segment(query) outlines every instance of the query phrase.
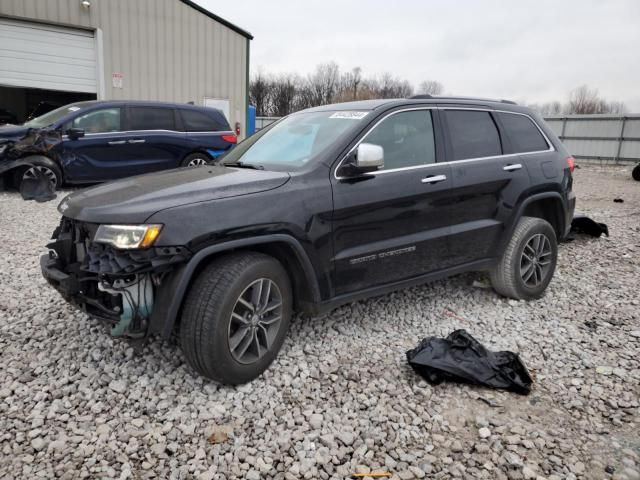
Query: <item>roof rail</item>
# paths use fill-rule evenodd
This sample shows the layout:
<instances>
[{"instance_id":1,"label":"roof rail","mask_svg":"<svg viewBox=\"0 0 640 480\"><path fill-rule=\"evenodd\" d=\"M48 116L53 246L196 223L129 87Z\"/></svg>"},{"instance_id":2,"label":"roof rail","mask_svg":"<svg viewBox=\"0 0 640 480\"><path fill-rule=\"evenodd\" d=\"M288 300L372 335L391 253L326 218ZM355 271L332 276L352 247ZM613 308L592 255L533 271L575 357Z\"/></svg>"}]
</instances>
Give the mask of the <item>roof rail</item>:
<instances>
[{"instance_id":1,"label":"roof rail","mask_svg":"<svg viewBox=\"0 0 640 480\"><path fill-rule=\"evenodd\" d=\"M447 100L472 100L479 101L498 102L500 103L517 105L517 103L513 101L509 100L501 99L500 100L484 98L476 97L454 96L433 96L429 94L420 94L409 97L409 99L424 99Z\"/></svg>"}]
</instances>

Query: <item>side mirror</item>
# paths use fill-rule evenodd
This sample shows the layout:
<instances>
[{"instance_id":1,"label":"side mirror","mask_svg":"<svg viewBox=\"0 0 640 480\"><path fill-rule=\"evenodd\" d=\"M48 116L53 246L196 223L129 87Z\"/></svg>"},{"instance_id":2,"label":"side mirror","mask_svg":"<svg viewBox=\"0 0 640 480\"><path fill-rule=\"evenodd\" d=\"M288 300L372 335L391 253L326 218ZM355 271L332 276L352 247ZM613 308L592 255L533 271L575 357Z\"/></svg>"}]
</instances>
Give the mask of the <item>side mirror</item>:
<instances>
[{"instance_id":1,"label":"side mirror","mask_svg":"<svg viewBox=\"0 0 640 480\"><path fill-rule=\"evenodd\" d=\"M378 145L366 143L361 143L356 150L351 152L348 159L344 162L340 169L339 176L356 177L366 173L374 172L384 166L384 148Z\"/></svg>"},{"instance_id":2,"label":"side mirror","mask_svg":"<svg viewBox=\"0 0 640 480\"><path fill-rule=\"evenodd\" d=\"M362 172L369 172L377 170L384 166L384 150L382 146L366 143L362 143L357 147L355 161L355 167Z\"/></svg>"},{"instance_id":3,"label":"side mirror","mask_svg":"<svg viewBox=\"0 0 640 480\"><path fill-rule=\"evenodd\" d=\"M71 140L76 140L84 136L85 134L85 130L80 128L71 128L66 131L66 133Z\"/></svg>"}]
</instances>

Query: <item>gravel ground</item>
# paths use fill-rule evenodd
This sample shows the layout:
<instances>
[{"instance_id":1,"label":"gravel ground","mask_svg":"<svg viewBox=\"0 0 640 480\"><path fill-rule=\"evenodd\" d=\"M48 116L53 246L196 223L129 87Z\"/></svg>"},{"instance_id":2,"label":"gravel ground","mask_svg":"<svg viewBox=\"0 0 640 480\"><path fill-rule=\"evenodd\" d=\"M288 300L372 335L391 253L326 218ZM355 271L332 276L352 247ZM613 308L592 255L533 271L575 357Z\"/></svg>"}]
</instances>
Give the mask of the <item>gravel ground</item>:
<instances>
[{"instance_id":1,"label":"gravel ground","mask_svg":"<svg viewBox=\"0 0 640 480\"><path fill-rule=\"evenodd\" d=\"M110 338L102 325L69 307L40 277L37 258L58 220L54 202L43 204L22 201L16 193L0 193L0 359L0 478L287 478L342 478L371 471L393 472L395 478L640 479L640 296L640 185L630 179L630 169L585 167L575 173L580 210L609 225L612 237L597 239L582 237L561 246L558 270L545 298L530 303L502 300L490 290L471 286L481 275L465 275L342 307L319 319L296 318L280 356L264 376L248 385L226 388L192 374L176 344L156 339L141 346ZM465 328L491 349L509 349L519 352L536 380L529 396L458 384L428 385L407 367L403 353L427 335L446 335L456 328Z\"/></svg>"}]
</instances>

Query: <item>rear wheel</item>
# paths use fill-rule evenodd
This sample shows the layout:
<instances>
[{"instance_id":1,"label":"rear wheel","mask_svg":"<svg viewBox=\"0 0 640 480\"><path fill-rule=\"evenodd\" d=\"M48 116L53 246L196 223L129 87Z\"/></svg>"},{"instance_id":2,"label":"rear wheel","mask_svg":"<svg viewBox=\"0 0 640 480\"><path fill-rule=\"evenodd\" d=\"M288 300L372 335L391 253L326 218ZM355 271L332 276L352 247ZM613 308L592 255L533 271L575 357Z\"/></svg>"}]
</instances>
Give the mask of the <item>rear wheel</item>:
<instances>
[{"instance_id":1,"label":"rear wheel","mask_svg":"<svg viewBox=\"0 0 640 480\"><path fill-rule=\"evenodd\" d=\"M557 241L555 232L549 223L543 219L531 217L522 217L519 221L511 238L499 262L490 272L491 283L498 293L507 297L526 300L539 298L544 292L553 277L557 260Z\"/></svg>"},{"instance_id":2,"label":"rear wheel","mask_svg":"<svg viewBox=\"0 0 640 480\"><path fill-rule=\"evenodd\" d=\"M181 162L181 166L186 167L191 167L204 165L208 164L210 160L208 156L200 152L196 152L189 155Z\"/></svg>"},{"instance_id":3,"label":"rear wheel","mask_svg":"<svg viewBox=\"0 0 640 480\"><path fill-rule=\"evenodd\" d=\"M637 181L640 181L640 164L637 164L632 171L632 178Z\"/></svg>"},{"instance_id":4,"label":"rear wheel","mask_svg":"<svg viewBox=\"0 0 640 480\"><path fill-rule=\"evenodd\" d=\"M272 363L281 347L288 329L292 312L292 289L286 272L278 261L264 254L249 252L229 255L216 260L206 267L197 278L187 295L181 321L180 333L182 348L189 364L202 375L225 384L238 384L247 382L257 377Z\"/></svg>"},{"instance_id":5,"label":"rear wheel","mask_svg":"<svg viewBox=\"0 0 640 480\"><path fill-rule=\"evenodd\" d=\"M43 175L52 186L54 190L60 187L62 183L62 174L60 168L51 160L47 158L34 158L32 159L27 159L31 165L16 169L13 178L13 183L16 189L20 189L23 179L37 179L39 174Z\"/></svg>"}]
</instances>

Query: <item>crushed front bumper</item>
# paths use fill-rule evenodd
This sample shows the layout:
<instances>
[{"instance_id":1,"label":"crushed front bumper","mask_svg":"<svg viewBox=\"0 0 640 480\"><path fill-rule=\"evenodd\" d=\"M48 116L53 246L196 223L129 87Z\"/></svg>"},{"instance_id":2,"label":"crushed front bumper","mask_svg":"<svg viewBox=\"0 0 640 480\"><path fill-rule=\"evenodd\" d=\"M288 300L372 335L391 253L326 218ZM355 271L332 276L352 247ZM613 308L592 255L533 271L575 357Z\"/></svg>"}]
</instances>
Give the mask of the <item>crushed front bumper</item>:
<instances>
[{"instance_id":1,"label":"crushed front bumper","mask_svg":"<svg viewBox=\"0 0 640 480\"><path fill-rule=\"evenodd\" d=\"M41 256L40 263L43 276L60 294L67 301L93 317L109 322L112 326L112 334L118 336L123 335L139 337L146 334L153 309L153 299L159 289L163 295L170 293L164 291L173 270L192 256L186 247L154 247L142 250L119 250L107 245L93 243L92 239L99 225L80 222L64 217L52 236L52 242L47 245L49 253Z\"/></svg>"},{"instance_id":2,"label":"crushed front bumper","mask_svg":"<svg viewBox=\"0 0 640 480\"><path fill-rule=\"evenodd\" d=\"M55 288L65 300L91 316L110 323L118 322L120 316L119 312L121 308L121 301L114 299L107 303L105 299L101 299L94 295L87 295L81 287L81 283L76 273L68 273L60 269L58 259L51 256L51 254L45 254L40 257L40 265L43 276L51 286Z\"/></svg>"}]
</instances>

